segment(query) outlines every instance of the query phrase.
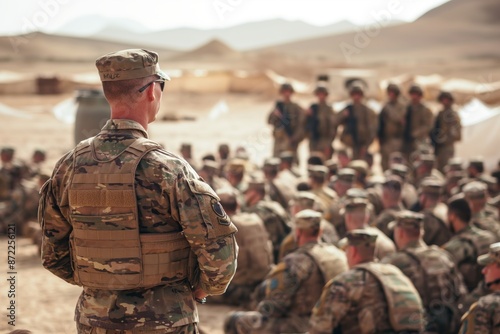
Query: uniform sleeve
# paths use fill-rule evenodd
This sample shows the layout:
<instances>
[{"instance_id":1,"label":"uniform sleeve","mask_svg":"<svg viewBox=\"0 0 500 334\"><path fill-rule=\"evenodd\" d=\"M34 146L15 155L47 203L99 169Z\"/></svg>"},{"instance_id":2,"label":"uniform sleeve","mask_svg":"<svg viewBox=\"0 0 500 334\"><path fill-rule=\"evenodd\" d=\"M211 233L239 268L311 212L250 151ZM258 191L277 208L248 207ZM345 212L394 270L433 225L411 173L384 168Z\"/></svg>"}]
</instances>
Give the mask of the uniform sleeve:
<instances>
[{"instance_id":1,"label":"uniform sleeve","mask_svg":"<svg viewBox=\"0 0 500 334\"><path fill-rule=\"evenodd\" d=\"M223 209L215 192L203 181L179 176L176 182L172 207L177 209L178 220L182 227L184 234L197 258L199 270L199 278L198 287L210 295L218 295L224 293L236 270L237 255L238 249L234 235L237 230Z\"/></svg>"},{"instance_id":2,"label":"uniform sleeve","mask_svg":"<svg viewBox=\"0 0 500 334\"><path fill-rule=\"evenodd\" d=\"M474 334L493 333L493 316L496 312L496 309L499 305L496 303L488 303L488 297L484 297L479 300L476 309L475 307L474 322Z\"/></svg>"},{"instance_id":3,"label":"uniform sleeve","mask_svg":"<svg viewBox=\"0 0 500 334\"><path fill-rule=\"evenodd\" d=\"M290 254L283 259L272 271L264 282L265 290L265 298L259 304L257 310L263 315L274 318L283 316L287 314L296 293L301 285L309 276L314 268L312 261L306 255L296 254Z\"/></svg>"},{"instance_id":4,"label":"uniform sleeve","mask_svg":"<svg viewBox=\"0 0 500 334\"><path fill-rule=\"evenodd\" d=\"M306 124L306 114L304 110L299 106L295 104L297 119L296 127L292 137L292 141L296 144L297 144L305 138L306 134L305 128Z\"/></svg>"},{"instance_id":5,"label":"uniform sleeve","mask_svg":"<svg viewBox=\"0 0 500 334\"><path fill-rule=\"evenodd\" d=\"M38 217L40 225L42 229L42 263L45 268L57 276L69 283L76 284L73 278L73 272L70 251L70 235L72 227L66 218L67 216L68 203L67 194L63 189L65 182L64 178L69 165L69 159L57 165L54 173L41 189L41 194Z\"/></svg>"},{"instance_id":6,"label":"uniform sleeve","mask_svg":"<svg viewBox=\"0 0 500 334\"><path fill-rule=\"evenodd\" d=\"M349 290L346 284L340 280L334 279L327 283L318 302L313 309L310 321L310 327L309 334L330 334L336 328L347 313L351 306L351 301L349 297Z\"/></svg>"},{"instance_id":7,"label":"uniform sleeve","mask_svg":"<svg viewBox=\"0 0 500 334\"><path fill-rule=\"evenodd\" d=\"M452 258L456 265L461 263L468 258L475 256L475 250L471 243L467 242L459 242L456 240L451 240L441 247L450 254Z\"/></svg>"}]
</instances>

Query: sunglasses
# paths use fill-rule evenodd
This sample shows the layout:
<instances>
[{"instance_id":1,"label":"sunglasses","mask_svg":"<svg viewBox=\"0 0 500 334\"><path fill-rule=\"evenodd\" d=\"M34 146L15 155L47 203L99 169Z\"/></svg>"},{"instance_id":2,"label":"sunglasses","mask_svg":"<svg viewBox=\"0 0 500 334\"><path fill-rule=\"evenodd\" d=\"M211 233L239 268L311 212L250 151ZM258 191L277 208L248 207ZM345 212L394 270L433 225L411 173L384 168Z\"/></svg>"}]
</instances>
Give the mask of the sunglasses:
<instances>
[{"instance_id":1,"label":"sunglasses","mask_svg":"<svg viewBox=\"0 0 500 334\"><path fill-rule=\"evenodd\" d=\"M165 80L161 80L161 79L159 80L155 80L150 82L144 86L139 89L138 91L141 93L147 89L150 85L156 82L160 83L160 88L162 92L164 89L165 84Z\"/></svg>"}]
</instances>

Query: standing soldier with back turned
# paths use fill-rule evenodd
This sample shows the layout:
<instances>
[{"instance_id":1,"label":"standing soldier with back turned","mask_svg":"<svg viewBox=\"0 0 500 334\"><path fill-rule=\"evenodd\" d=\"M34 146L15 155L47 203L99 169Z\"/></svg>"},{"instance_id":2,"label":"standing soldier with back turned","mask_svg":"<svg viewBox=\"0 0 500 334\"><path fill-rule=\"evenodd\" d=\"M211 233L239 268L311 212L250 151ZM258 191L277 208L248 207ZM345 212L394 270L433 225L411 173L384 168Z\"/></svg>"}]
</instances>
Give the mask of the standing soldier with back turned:
<instances>
[{"instance_id":1,"label":"standing soldier with back turned","mask_svg":"<svg viewBox=\"0 0 500 334\"><path fill-rule=\"evenodd\" d=\"M111 107L111 118L97 136L83 141L59 160L50 180L43 186L39 217L43 232L42 261L45 268L68 283L82 286L83 290L77 304L75 317L78 333L197 333L198 312L195 301L202 303L207 295L216 295L224 292L236 269L237 246L234 237L236 229L223 209L216 194L183 159L162 149L160 145L148 139L147 126L154 121L159 110L163 87L168 76L160 70L157 53L139 49L131 49L108 54L97 59L96 63L103 85L104 93Z\"/></svg>"},{"instance_id":2,"label":"standing soldier with back turned","mask_svg":"<svg viewBox=\"0 0 500 334\"><path fill-rule=\"evenodd\" d=\"M299 144L304 138L304 131L305 113L299 105L291 101L291 98L294 92L294 89L292 85L286 83L281 86L279 92L282 98L281 100L277 101L275 106L269 115L268 119L268 123L273 126L273 133L274 141L273 156L278 157L283 151L292 151L295 156L295 161L297 161L297 149Z\"/></svg>"}]
</instances>

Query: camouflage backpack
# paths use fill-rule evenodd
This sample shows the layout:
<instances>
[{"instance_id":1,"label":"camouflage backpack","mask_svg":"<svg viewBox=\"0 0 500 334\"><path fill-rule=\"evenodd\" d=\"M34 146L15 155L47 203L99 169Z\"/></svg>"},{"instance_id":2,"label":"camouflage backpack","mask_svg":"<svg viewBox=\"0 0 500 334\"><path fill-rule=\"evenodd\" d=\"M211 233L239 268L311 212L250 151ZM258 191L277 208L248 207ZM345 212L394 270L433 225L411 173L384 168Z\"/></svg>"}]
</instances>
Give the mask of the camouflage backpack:
<instances>
[{"instance_id":1,"label":"camouflage backpack","mask_svg":"<svg viewBox=\"0 0 500 334\"><path fill-rule=\"evenodd\" d=\"M397 332L410 331L422 332L425 322L424 318L422 302L418 293L410 280L396 267L392 265L371 262L358 265L355 268L364 270L372 274L380 283L383 289L387 302L390 322L393 330Z\"/></svg>"}]
</instances>

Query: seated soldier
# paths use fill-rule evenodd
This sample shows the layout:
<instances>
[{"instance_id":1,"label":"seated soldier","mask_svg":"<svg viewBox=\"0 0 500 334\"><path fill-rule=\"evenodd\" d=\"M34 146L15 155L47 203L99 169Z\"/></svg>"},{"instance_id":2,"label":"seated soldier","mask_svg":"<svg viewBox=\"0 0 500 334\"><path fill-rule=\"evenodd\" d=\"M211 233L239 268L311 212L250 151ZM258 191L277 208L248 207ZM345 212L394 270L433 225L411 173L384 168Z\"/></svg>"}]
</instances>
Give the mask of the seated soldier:
<instances>
[{"instance_id":1,"label":"seated soldier","mask_svg":"<svg viewBox=\"0 0 500 334\"><path fill-rule=\"evenodd\" d=\"M209 297L209 302L214 302L246 307L250 304L250 298L252 293L255 289L265 278L272 268L273 263L272 244L263 222L259 216L253 213L241 213L235 192L231 190L222 190L216 193L220 198L220 203L232 221L238 229L236 240L239 247L237 270L231 282L226 291L223 295Z\"/></svg>"},{"instance_id":2,"label":"seated soldier","mask_svg":"<svg viewBox=\"0 0 500 334\"><path fill-rule=\"evenodd\" d=\"M324 334L337 333L348 334L371 333L398 333L417 334L423 330L424 320L424 312L420 296L409 279L397 268L389 264L383 264L375 262L375 252L377 235L368 230L354 230L348 232L346 238L340 242L346 246L346 254L350 270L329 281L324 288L320 299L314 308L310 321L311 327L308 334Z\"/></svg>"},{"instance_id":3,"label":"seated soldier","mask_svg":"<svg viewBox=\"0 0 500 334\"><path fill-rule=\"evenodd\" d=\"M224 326L224 332L230 334L246 334L305 333L309 328L308 321L315 303L319 298L324 285L330 280L347 270L347 261L344 253L334 246L319 243L321 232L321 213L311 210L304 210L295 215L296 238L299 248L294 252L286 256L271 272L263 283L265 292L264 297L259 303L255 312L234 312L227 317Z\"/></svg>"}]
</instances>

